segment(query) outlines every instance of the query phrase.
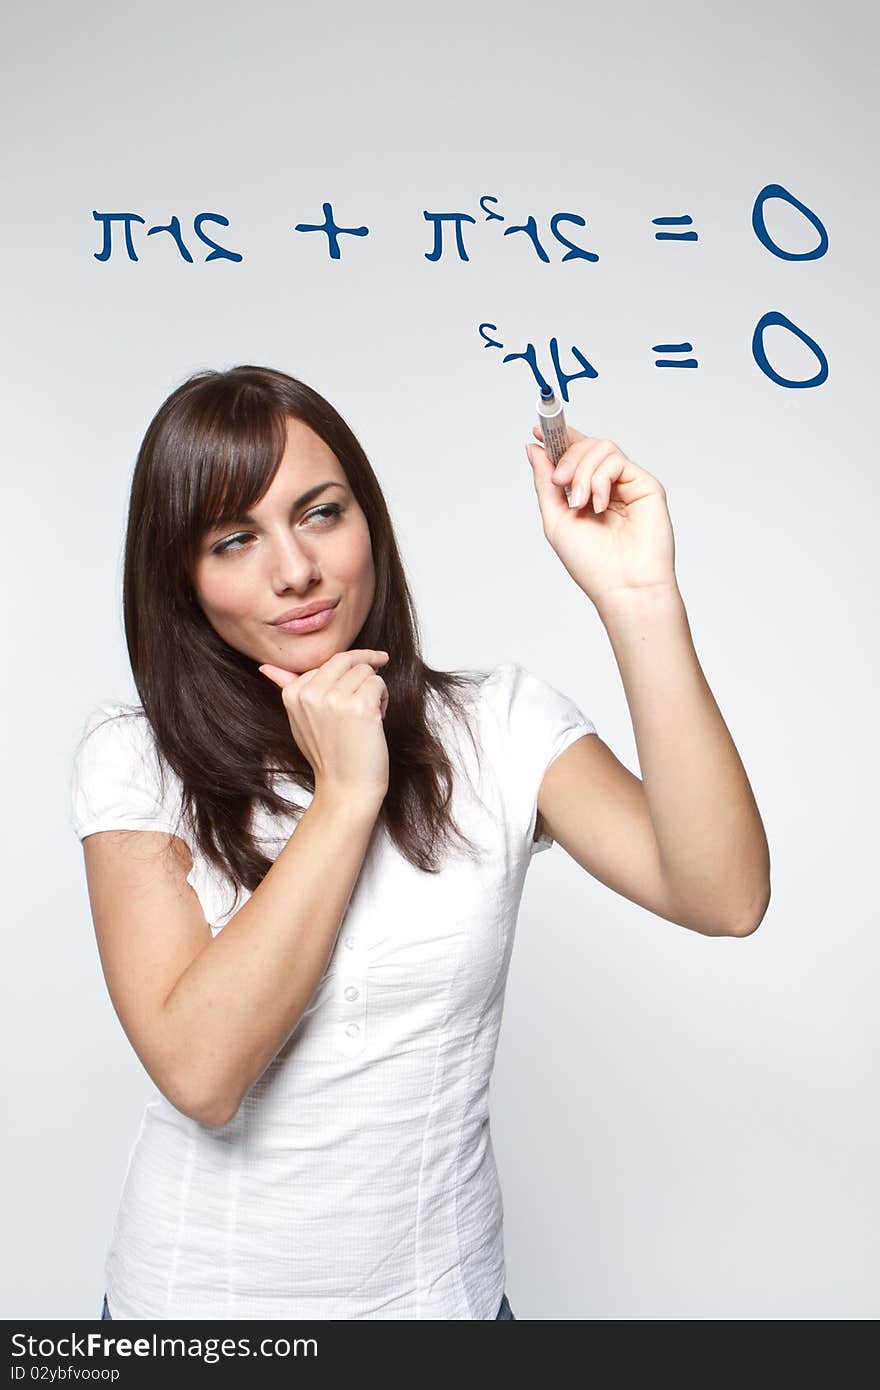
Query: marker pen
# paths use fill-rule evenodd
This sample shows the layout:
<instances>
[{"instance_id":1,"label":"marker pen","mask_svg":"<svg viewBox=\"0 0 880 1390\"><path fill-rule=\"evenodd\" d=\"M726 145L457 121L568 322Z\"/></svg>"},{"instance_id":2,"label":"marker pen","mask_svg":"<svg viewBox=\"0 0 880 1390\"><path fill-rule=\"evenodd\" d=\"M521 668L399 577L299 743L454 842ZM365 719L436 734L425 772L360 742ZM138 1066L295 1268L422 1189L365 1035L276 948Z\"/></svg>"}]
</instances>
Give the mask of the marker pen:
<instances>
[{"instance_id":1,"label":"marker pen","mask_svg":"<svg viewBox=\"0 0 880 1390\"><path fill-rule=\"evenodd\" d=\"M556 400L552 387L544 386L537 404L538 421L543 431L543 445L550 460L555 465L569 445L567 429L562 403ZM570 493L570 484L564 487L567 500Z\"/></svg>"}]
</instances>

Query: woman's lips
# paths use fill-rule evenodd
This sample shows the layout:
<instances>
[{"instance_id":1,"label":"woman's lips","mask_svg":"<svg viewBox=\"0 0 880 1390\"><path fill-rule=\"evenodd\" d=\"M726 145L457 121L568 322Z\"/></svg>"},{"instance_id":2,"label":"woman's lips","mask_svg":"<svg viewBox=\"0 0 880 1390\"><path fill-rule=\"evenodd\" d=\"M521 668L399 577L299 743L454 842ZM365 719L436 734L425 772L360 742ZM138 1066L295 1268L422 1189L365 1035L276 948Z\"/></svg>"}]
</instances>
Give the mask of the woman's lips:
<instances>
[{"instance_id":1,"label":"woman's lips","mask_svg":"<svg viewBox=\"0 0 880 1390\"><path fill-rule=\"evenodd\" d=\"M275 624L279 631L302 634L319 630L327 626L335 614L338 604L303 618L296 619L283 623Z\"/></svg>"}]
</instances>

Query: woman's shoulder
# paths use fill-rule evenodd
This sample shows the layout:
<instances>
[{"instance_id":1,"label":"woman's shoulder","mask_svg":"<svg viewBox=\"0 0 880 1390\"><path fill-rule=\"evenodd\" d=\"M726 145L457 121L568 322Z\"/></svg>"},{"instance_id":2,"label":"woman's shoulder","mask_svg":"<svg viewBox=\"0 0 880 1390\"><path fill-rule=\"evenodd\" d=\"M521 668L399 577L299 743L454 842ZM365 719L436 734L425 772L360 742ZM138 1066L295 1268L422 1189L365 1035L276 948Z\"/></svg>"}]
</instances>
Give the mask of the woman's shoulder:
<instances>
[{"instance_id":1,"label":"woman's shoulder","mask_svg":"<svg viewBox=\"0 0 880 1390\"><path fill-rule=\"evenodd\" d=\"M515 682L523 669L517 662L508 662L492 667L462 667L446 674L455 676L461 683L464 703L475 704L494 694Z\"/></svg>"},{"instance_id":2,"label":"woman's shoulder","mask_svg":"<svg viewBox=\"0 0 880 1390\"><path fill-rule=\"evenodd\" d=\"M176 833L179 806L172 777L170 784L161 764L152 728L141 707L111 700L94 706L86 718L72 760L70 785L72 824L80 839L100 829L160 829Z\"/></svg>"},{"instance_id":3,"label":"woman's shoulder","mask_svg":"<svg viewBox=\"0 0 880 1390\"><path fill-rule=\"evenodd\" d=\"M507 661L496 666L487 672L479 687L477 697L480 702L496 709L510 706L513 701L533 700L540 699L544 691L548 688L543 680L519 662Z\"/></svg>"},{"instance_id":4,"label":"woman's shoulder","mask_svg":"<svg viewBox=\"0 0 880 1390\"><path fill-rule=\"evenodd\" d=\"M554 738L558 730L578 727L584 732L595 732L595 726L569 694L517 661L507 661L490 670L480 689L480 706L485 722L489 722L518 743L533 743L540 749L548 737Z\"/></svg>"},{"instance_id":5,"label":"woman's shoulder","mask_svg":"<svg viewBox=\"0 0 880 1390\"><path fill-rule=\"evenodd\" d=\"M519 662L508 661L492 667L482 668L470 667L457 669L452 673L460 683L456 691L455 706L464 708L469 716L493 718L509 716L513 709L531 703L540 703L549 687ZM437 694L437 703L441 710L449 710L450 702Z\"/></svg>"},{"instance_id":6,"label":"woman's shoulder","mask_svg":"<svg viewBox=\"0 0 880 1390\"><path fill-rule=\"evenodd\" d=\"M515 741L524 736L520 733L533 719L542 720L547 706L548 686L519 662L507 661L488 668L469 668L467 672L468 683L460 698L466 727L478 741L485 756L491 759L505 756L512 737Z\"/></svg>"},{"instance_id":7,"label":"woman's shoulder","mask_svg":"<svg viewBox=\"0 0 880 1390\"><path fill-rule=\"evenodd\" d=\"M111 700L94 705L85 717L76 746L77 757L88 747L88 751L137 746L145 747L155 742L152 729L142 706Z\"/></svg>"},{"instance_id":8,"label":"woman's shoulder","mask_svg":"<svg viewBox=\"0 0 880 1390\"><path fill-rule=\"evenodd\" d=\"M73 751L72 772L74 783L87 787L111 785L118 789L136 785L165 797L170 779L176 790L177 779L160 754L153 728L142 706L113 700L94 705L86 717Z\"/></svg>"}]
</instances>

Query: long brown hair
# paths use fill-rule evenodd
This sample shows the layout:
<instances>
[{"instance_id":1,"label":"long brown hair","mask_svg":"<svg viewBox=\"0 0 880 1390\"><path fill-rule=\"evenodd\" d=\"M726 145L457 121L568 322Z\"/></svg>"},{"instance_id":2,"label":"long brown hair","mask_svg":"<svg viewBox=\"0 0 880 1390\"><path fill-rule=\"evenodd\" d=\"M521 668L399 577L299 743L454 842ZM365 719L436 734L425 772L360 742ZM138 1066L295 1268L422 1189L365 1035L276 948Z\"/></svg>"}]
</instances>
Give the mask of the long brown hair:
<instances>
[{"instance_id":1,"label":"long brown hair","mask_svg":"<svg viewBox=\"0 0 880 1390\"><path fill-rule=\"evenodd\" d=\"M373 607L352 646L388 651L391 659L380 672L390 694L383 727L389 751L389 787L378 818L402 854L419 870L439 872L439 853L456 839L471 858L475 847L454 822L450 809L454 773L442 743L431 727L430 701L432 694L469 729L467 694L486 673L435 671L422 661L417 617L382 490L365 453L349 426L329 402L306 384L274 369L242 364L224 372L202 370L189 378L166 399L149 425L139 451L132 482L125 547L123 594L125 633L134 680L159 752L184 786L181 813L204 856L234 882L253 891L272 865L251 834L250 813L257 800L277 814L297 811L270 783L273 770L288 774L301 788L314 792L314 771L294 741L279 689L257 670L257 663L230 646L211 626L197 602L191 580L200 543L207 528L248 510L268 490L285 450L287 415L304 422L334 451L369 525L376 579Z\"/></svg>"}]
</instances>

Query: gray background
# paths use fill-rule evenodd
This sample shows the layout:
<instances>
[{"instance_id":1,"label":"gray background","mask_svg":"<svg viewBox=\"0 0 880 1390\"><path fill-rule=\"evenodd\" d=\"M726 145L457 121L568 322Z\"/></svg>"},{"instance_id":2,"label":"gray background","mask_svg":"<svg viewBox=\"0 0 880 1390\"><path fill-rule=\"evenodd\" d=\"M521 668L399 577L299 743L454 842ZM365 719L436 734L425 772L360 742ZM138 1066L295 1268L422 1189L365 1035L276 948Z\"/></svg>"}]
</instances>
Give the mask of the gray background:
<instances>
[{"instance_id":1,"label":"gray background","mask_svg":"<svg viewBox=\"0 0 880 1390\"><path fill-rule=\"evenodd\" d=\"M573 697L624 762L639 771L631 723L613 653L598 617L545 542L525 450L537 395L528 368L482 346L476 325L493 321L508 352L534 341L549 372L549 338L582 348L600 377L571 384L570 424L613 440L665 484L677 540L677 571L702 665L748 771L772 843L773 901L759 932L747 939L709 939L655 917L589 878L558 847L534 860L525 891L493 1087L493 1135L505 1200L508 1294L518 1319L874 1318L878 1314L876 1036L876 515L875 376L877 7L866 5L511 5L236 6L212 4L38 6L3 19L4 576L6 814L4 1316L98 1317L103 1263L128 1154L151 1085L115 1017L98 963L80 848L67 823L70 754L86 714L100 700L134 698L119 610L125 509L137 445L160 401L194 369L257 362L299 375L331 399L361 439L387 493L418 604L429 662L446 667L517 660ZM786 314L824 346L831 376L816 390L784 391L760 373L749 351L755 321L770 308ZM819 262L786 262L768 254L750 228L754 197L779 181L825 221L831 248ZM195 263L183 263L171 239L136 227L137 265L117 249L104 265L92 209L137 211L151 227L178 215ZM469 261L426 262L433 239L422 210L470 212ZM546 228L553 212L580 212L588 227L568 230L601 260L563 264ZM206 263L191 221L202 210L230 218L216 238L244 254L242 264ZM318 223L326 200L342 224L370 226L331 262L324 237L293 232L296 222ZM779 202L766 210L769 228L792 251L815 245L813 228ZM484 193L511 224L537 217L552 264L479 212ZM809 378L814 359L776 329L766 346L780 371ZM689 339L699 370L658 371L650 346ZM697 244L655 242L652 217L693 215Z\"/></svg>"}]
</instances>

